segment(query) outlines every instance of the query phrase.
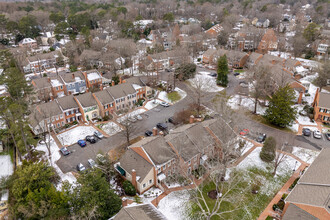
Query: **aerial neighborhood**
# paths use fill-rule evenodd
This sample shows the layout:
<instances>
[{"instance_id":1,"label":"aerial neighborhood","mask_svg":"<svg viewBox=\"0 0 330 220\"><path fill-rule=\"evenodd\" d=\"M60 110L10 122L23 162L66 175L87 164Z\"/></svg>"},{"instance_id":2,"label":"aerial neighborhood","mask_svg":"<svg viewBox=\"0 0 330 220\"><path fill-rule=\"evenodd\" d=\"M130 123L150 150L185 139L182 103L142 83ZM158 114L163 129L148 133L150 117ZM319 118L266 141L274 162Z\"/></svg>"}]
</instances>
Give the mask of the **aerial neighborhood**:
<instances>
[{"instance_id":1,"label":"aerial neighborhood","mask_svg":"<svg viewBox=\"0 0 330 220\"><path fill-rule=\"evenodd\" d=\"M326 220L330 219L330 36L329 2L323 0L193 1L154 0L150 1L102 1L84 0L12 1L0 0L0 219L94 219L131 220L240 219L245 220Z\"/></svg>"}]
</instances>

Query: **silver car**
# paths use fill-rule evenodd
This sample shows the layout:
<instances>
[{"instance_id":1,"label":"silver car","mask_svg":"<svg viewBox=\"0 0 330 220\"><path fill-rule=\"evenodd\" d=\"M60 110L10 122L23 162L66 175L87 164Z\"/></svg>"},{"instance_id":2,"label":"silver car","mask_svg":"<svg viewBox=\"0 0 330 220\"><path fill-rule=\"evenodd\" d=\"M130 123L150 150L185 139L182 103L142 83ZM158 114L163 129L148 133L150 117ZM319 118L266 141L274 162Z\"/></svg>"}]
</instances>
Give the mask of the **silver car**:
<instances>
[{"instance_id":1,"label":"silver car","mask_svg":"<svg viewBox=\"0 0 330 220\"><path fill-rule=\"evenodd\" d=\"M142 116L138 115L137 115L134 117L138 120L143 120Z\"/></svg>"},{"instance_id":2,"label":"silver car","mask_svg":"<svg viewBox=\"0 0 330 220\"><path fill-rule=\"evenodd\" d=\"M320 131L319 130L315 130L313 133L314 138L321 139L322 137L322 135Z\"/></svg>"},{"instance_id":3,"label":"silver car","mask_svg":"<svg viewBox=\"0 0 330 220\"><path fill-rule=\"evenodd\" d=\"M96 162L92 159L88 159L88 163L91 168L97 167L97 166Z\"/></svg>"},{"instance_id":4,"label":"silver car","mask_svg":"<svg viewBox=\"0 0 330 220\"><path fill-rule=\"evenodd\" d=\"M81 172L85 170L86 170L85 166L81 163L80 162L77 166L77 170Z\"/></svg>"}]
</instances>

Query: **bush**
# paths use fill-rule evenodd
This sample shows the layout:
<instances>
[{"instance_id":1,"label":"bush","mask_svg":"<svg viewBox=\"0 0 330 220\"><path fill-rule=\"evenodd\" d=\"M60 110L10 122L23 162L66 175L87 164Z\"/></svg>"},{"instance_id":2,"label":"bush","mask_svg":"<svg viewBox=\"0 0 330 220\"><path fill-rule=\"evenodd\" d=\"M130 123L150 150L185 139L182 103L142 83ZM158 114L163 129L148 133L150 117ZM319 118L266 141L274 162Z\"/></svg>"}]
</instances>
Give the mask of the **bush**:
<instances>
[{"instance_id":1,"label":"bush","mask_svg":"<svg viewBox=\"0 0 330 220\"><path fill-rule=\"evenodd\" d=\"M110 118L108 115L105 115L102 119L103 121L107 121L111 119Z\"/></svg>"},{"instance_id":2,"label":"bush","mask_svg":"<svg viewBox=\"0 0 330 220\"><path fill-rule=\"evenodd\" d=\"M260 157L263 161L267 162L271 162L275 159L276 153L276 141L274 137L267 137L260 153Z\"/></svg>"},{"instance_id":3,"label":"bush","mask_svg":"<svg viewBox=\"0 0 330 220\"><path fill-rule=\"evenodd\" d=\"M123 188L125 192L125 194L129 195L130 196L135 196L136 194L136 190L132 183L130 181L126 180L123 182Z\"/></svg>"},{"instance_id":4,"label":"bush","mask_svg":"<svg viewBox=\"0 0 330 220\"><path fill-rule=\"evenodd\" d=\"M78 124L78 121L75 121L71 124L75 125Z\"/></svg>"},{"instance_id":5,"label":"bush","mask_svg":"<svg viewBox=\"0 0 330 220\"><path fill-rule=\"evenodd\" d=\"M195 78L194 77L196 73L196 65L191 63L187 63L189 64L183 64L181 65L175 70L176 76L179 80L183 80L184 81L191 78Z\"/></svg>"},{"instance_id":6,"label":"bush","mask_svg":"<svg viewBox=\"0 0 330 220\"><path fill-rule=\"evenodd\" d=\"M69 128L71 126L69 124L65 124L65 128Z\"/></svg>"},{"instance_id":7,"label":"bush","mask_svg":"<svg viewBox=\"0 0 330 220\"><path fill-rule=\"evenodd\" d=\"M279 208L277 204L274 204L272 208L273 208L273 212L274 211L278 208Z\"/></svg>"},{"instance_id":8,"label":"bush","mask_svg":"<svg viewBox=\"0 0 330 220\"><path fill-rule=\"evenodd\" d=\"M285 202L282 200L280 200L277 204L278 208L281 210L283 210L285 205Z\"/></svg>"},{"instance_id":9,"label":"bush","mask_svg":"<svg viewBox=\"0 0 330 220\"><path fill-rule=\"evenodd\" d=\"M113 80L116 86L120 81L119 76L113 76L112 78L112 82Z\"/></svg>"},{"instance_id":10,"label":"bush","mask_svg":"<svg viewBox=\"0 0 330 220\"><path fill-rule=\"evenodd\" d=\"M293 189L299 180L300 178L299 177L295 179L295 180L289 188L289 189Z\"/></svg>"},{"instance_id":11,"label":"bush","mask_svg":"<svg viewBox=\"0 0 330 220\"><path fill-rule=\"evenodd\" d=\"M201 62L201 58L197 58L197 61L200 62Z\"/></svg>"}]
</instances>

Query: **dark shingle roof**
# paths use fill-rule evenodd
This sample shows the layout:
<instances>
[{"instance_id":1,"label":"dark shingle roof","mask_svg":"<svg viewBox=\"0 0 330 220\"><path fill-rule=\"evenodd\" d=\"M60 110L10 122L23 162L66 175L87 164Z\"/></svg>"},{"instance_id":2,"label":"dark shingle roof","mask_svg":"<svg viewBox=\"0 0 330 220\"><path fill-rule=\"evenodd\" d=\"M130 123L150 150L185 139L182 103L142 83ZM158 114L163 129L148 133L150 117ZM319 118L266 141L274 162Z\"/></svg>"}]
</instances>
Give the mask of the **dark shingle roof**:
<instances>
[{"instance_id":1,"label":"dark shingle roof","mask_svg":"<svg viewBox=\"0 0 330 220\"><path fill-rule=\"evenodd\" d=\"M75 82L75 77L79 77L80 79L84 81L85 79L85 78L81 71L75 71L77 72L68 73L61 75L62 78L65 83L68 83Z\"/></svg>"},{"instance_id":2,"label":"dark shingle roof","mask_svg":"<svg viewBox=\"0 0 330 220\"><path fill-rule=\"evenodd\" d=\"M301 220L317 220L319 219L315 217L310 214L304 210L291 203L290 203L282 219L283 220L296 220L294 219Z\"/></svg>"},{"instance_id":3,"label":"dark shingle roof","mask_svg":"<svg viewBox=\"0 0 330 220\"><path fill-rule=\"evenodd\" d=\"M42 77L44 78L38 78L33 80L34 84L35 84L36 88L40 89L45 88L49 88L51 87L51 83L50 83L48 78L46 77Z\"/></svg>"},{"instance_id":4,"label":"dark shingle roof","mask_svg":"<svg viewBox=\"0 0 330 220\"><path fill-rule=\"evenodd\" d=\"M103 90L101 91L95 92L94 94L95 96L103 105L106 104L112 103L114 100L107 90Z\"/></svg>"},{"instance_id":5,"label":"dark shingle roof","mask_svg":"<svg viewBox=\"0 0 330 220\"><path fill-rule=\"evenodd\" d=\"M83 94L76 96L75 96L79 102L82 106L83 107L89 107L97 105L97 103L93 96L92 97L92 93L88 92L88 93Z\"/></svg>"},{"instance_id":6,"label":"dark shingle roof","mask_svg":"<svg viewBox=\"0 0 330 220\"><path fill-rule=\"evenodd\" d=\"M142 204L144 205L129 206L123 207L119 212L114 218L113 220L166 220L167 218L151 204Z\"/></svg>"},{"instance_id":7,"label":"dark shingle roof","mask_svg":"<svg viewBox=\"0 0 330 220\"><path fill-rule=\"evenodd\" d=\"M58 103L60 106L64 111L69 109L78 108L78 104L77 103L74 99L73 95L68 95L70 96L65 96L57 99Z\"/></svg>"}]
</instances>

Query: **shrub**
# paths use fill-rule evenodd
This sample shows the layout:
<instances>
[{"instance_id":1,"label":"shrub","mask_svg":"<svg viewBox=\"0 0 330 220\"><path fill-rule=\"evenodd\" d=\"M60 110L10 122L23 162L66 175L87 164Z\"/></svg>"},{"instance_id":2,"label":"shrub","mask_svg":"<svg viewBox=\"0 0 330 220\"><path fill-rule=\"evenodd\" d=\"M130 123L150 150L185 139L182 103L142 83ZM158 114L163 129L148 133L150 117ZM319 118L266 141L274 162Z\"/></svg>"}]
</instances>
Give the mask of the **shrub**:
<instances>
[{"instance_id":1,"label":"shrub","mask_svg":"<svg viewBox=\"0 0 330 220\"><path fill-rule=\"evenodd\" d=\"M69 128L71 126L69 124L65 124L65 128Z\"/></svg>"},{"instance_id":2,"label":"shrub","mask_svg":"<svg viewBox=\"0 0 330 220\"><path fill-rule=\"evenodd\" d=\"M280 200L277 204L278 208L281 210L283 210L285 205L285 202L282 200Z\"/></svg>"},{"instance_id":3,"label":"shrub","mask_svg":"<svg viewBox=\"0 0 330 220\"><path fill-rule=\"evenodd\" d=\"M200 62L201 62L201 58L197 58L197 61Z\"/></svg>"},{"instance_id":4,"label":"shrub","mask_svg":"<svg viewBox=\"0 0 330 220\"><path fill-rule=\"evenodd\" d=\"M284 193L281 198L283 200L285 200L288 195L289 194Z\"/></svg>"},{"instance_id":5,"label":"shrub","mask_svg":"<svg viewBox=\"0 0 330 220\"><path fill-rule=\"evenodd\" d=\"M263 161L267 162L271 162L275 159L276 153L276 141L274 137L267 137L260 153L260 157Z\"/></svg>"},{"instance_id":6,"label":"shrub","mask_svg":"<svg viewBox=\"0 0 330 220\"><path fill-rule=\"evenodd\" d=\"M107 121L111 119L110 118L108 115L105 115L102 119L103 121Z\"/></svg>"},{"instance_id":7,"label":"shrub","mask_svg":"<svg viewBox=\"0 0 330 220\"><path fill-rule=\"evenodd\" d=\"M189 64L183 64L178 67L175 71L176 75L177 78L184 81L191 78L195 78L194 77L196 73L196 65L191 63L187 63Z\"/></svg>"},{"instance_id":8,"label":"shrub","mask_svg":"<svg viewBox=\"0 0 330 220\"><path fill-rule=\"evenodd\" d=\"M295 179L295 180L289 188L289 189L293 189L299 180L300 178L299 177Z\"/></svg>"},{"instance_id":9,"label":"shrub","mask_svg":"<svg viewBox=\"0 0 330 220\"><path fill-rule=\"evenodd\" d=\"M126 194L130 196L135 196L136 194L136 190L132 183L130 181L126 180L123 182L123 188Z\"/></svg>"},{"instance_id":10,"label":"shrub","mask_svg":"<svg viewBox=\"0 0 330 220\"><path fill-rule=\"evenodd\" d=\"M274 211L278 208L279 208L277 204L274 204L272 208L273 208L273 212Z\"/></svg>"},{"instance_id":11,"label":"shrub","mask_svg":"<svg viewBox=\"0 0 330 220\"><path fill-rule=\"evenodd\" d=\"M113 80L116 86L120 81L119 76L113 76L112 78L112 82Z\"/></svg>"},{"instance_id":12,"label":"shrub","mask_svg":"<svg viewBox=\"0 0 330 220\"><path fill-rule=\"evenodd\" d=\"M75 121L71 124L75 125L78 124L78 121Z\"/></svg>"}]
</instances>

